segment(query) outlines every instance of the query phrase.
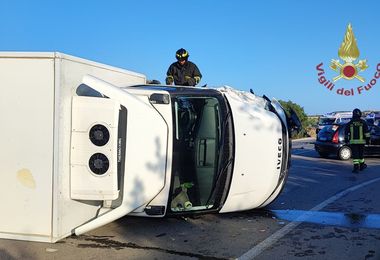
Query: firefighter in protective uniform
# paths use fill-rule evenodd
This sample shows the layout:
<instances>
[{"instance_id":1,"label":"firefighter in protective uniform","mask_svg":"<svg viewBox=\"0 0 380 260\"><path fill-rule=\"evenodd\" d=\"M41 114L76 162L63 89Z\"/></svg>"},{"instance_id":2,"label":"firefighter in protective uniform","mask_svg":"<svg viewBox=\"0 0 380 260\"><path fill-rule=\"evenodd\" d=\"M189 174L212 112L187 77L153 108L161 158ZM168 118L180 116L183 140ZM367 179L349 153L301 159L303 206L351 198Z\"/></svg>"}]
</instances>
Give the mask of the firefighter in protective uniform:
<instances>
[{"instance_id":1,"label":"firefighter in protective uniform","mask_svg":"<svg viewBox=\"0 0 380 260\"><path fill-rule=\"evenodd\" d=\"M169 67L167 72L166 83L168 85L173 85L171 84L186 86L193 86L197 85L200 81L202 76L197 66L193 62L189 61L188 62L189 54L185 49L181 48L182 49L177 50L176 55L177 62L172 63Z\"/></svg>"},{"instance_id":2,"label":"firefighter in protective uniform","mask_svg":"<svg viewBox=\"0 0 380 260\"><path fill-rule=\"evenodd\" d=\"M351 121L347 123L346 128L346 136L348 139L352 151L353 167L352 173L357 173L362 170L364 170L367 166L363 157L364 145L369 143L370 135L367 123L361 118L362 112L356 107L353 111L353 115Z\"/></svg>"}]
</instances>

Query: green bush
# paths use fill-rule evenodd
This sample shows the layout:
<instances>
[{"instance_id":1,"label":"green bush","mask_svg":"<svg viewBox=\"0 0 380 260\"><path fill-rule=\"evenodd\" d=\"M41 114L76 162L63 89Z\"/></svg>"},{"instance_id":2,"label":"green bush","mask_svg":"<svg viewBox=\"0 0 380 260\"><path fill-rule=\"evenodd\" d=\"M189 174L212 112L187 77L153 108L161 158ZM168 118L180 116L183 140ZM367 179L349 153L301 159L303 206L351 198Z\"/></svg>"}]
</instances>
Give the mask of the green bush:
<instances>
[{"instance_id":1,"label":"green bush","mask_svg":"<svg viewBox=\"0 0 380 260\"><path fill-rule=\"evenodd\" d=\"M298 138L309 137L310 135L311 130L315 128L316 122L317 124L316 119L309 119L305 112L304 113L304 108L297 104L289 100L290 101L286 101L278 100L281 105L285 110L288 115L290 115L291 108L292 109L293 109L301 122L302 128L297 135L297 133L292 133L292 138Z\"/></svg>"}]
</instances>

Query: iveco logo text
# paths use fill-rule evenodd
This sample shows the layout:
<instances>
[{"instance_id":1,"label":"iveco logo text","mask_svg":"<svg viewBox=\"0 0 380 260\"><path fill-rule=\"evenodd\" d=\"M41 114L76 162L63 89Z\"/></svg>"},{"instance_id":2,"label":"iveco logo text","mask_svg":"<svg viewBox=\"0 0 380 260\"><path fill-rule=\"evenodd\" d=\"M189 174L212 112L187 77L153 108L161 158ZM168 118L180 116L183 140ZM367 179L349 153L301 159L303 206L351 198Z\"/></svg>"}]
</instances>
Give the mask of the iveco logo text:
<instances>
[{"instance_id":1,"label":"iveco logo text","mask_svg":"<svg viewBox=\"0 0 380 260\"><path fill-rule=\"evenodd\" d=\"M277 169L280 169L281 168L282 156L282 140L280 137L278 140L278 154L277 165Z\"/></svg>"}]
</instances>

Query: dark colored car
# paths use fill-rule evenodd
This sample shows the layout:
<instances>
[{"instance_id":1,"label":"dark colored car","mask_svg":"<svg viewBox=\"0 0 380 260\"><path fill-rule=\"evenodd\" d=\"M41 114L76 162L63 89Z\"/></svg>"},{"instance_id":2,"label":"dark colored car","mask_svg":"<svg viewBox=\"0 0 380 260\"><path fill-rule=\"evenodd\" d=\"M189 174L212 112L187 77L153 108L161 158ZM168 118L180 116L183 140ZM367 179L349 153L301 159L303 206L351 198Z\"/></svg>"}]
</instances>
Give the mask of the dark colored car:
<instances>
[{"instance_id":1,"label":"dark colored car","mask_svg":"<svg viewBox=\"0 0 380 260\"><path fill-rule=\"evenodd\" d=\"M345 137L345 124L341 125L333 125L324 127L318 134L316 140L315 145L315 149L321 157L336 156L342 160L346 160L350 159L352 154L351 149ZM369 144L365 145L364 152L364 156L373 155L380 155L380 127L378 124L370 127L371 139Z\"/></svg>"},{"instance_id":2,"label":"dark colored car","mask_svg":"<svg viewBox=\"0 0 380 260\"><path fill-rule=\"evenodd\" d=\"M380 119L378 119L374 121L374 123L370 126L371 140L371 144L376 145L380 145Z\"/></svg>"}]
</instances>

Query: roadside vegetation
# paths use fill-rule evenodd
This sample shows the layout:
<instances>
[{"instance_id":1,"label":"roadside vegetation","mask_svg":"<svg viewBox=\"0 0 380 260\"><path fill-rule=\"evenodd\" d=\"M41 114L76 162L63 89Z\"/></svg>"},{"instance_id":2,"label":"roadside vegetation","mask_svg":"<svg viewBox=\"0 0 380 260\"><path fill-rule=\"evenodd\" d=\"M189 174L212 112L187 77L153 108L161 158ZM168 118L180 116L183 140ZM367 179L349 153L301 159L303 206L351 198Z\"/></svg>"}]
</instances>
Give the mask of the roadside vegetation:
<instances>
[{"instance_id":1,"label":"roadside vegetation","mask_svg":"<svg viewBox=\"0 0 380 260\"><path fill-rule=\"evenodd\" d=\"M294 138L315 137L315 131L318 121L318 119L314 117L312 118L308 117L305 112L303 107L289 100L290 101L285 101L279 100L279 102L284 109L289 114L291 109L293 109L297 115L300 120L302 125L302 129L298 134L294 133L292 133L292 138Z\"/></svg>"}]
</instances>

